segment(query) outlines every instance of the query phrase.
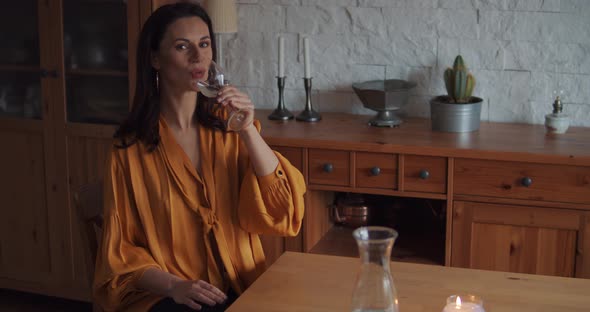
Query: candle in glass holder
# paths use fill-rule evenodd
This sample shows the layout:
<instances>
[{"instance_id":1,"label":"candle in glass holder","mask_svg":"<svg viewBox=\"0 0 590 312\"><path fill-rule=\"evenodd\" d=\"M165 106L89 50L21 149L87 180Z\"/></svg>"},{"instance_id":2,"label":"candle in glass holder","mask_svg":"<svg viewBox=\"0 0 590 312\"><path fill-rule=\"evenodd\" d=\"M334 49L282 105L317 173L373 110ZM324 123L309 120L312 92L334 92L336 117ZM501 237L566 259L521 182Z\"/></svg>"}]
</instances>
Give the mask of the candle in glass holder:
<instances>
[{"instance_id":1,"label":"candle in glass holder","mask_svg":"<svg viewBox=\"0 0 590 312\"><path fill-rule=\"evenodd\" d=\"M442 312L485 312L483 305L483 301L480 297L473 295L453 295L447 298L447 303Z\"/></svg>"}]
</instances>

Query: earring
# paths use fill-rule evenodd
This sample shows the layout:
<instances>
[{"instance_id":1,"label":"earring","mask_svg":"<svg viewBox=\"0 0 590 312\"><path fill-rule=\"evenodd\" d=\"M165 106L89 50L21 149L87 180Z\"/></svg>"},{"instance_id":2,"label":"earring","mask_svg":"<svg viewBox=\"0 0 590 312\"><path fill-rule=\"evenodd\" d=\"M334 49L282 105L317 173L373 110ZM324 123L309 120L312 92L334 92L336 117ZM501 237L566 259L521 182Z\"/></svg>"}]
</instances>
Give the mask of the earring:
<instances>
[{"instance_id":1,"label":"earring","mask_svg":"<svg viewBox=\"0 0 590 312\"><path fill-rule=\"evenodd\" d=\"M156 91L158 95L159 93L159 73L160 72L156 71L156 78L155 76L156 84Z\"/></svg>"}]
</instances>

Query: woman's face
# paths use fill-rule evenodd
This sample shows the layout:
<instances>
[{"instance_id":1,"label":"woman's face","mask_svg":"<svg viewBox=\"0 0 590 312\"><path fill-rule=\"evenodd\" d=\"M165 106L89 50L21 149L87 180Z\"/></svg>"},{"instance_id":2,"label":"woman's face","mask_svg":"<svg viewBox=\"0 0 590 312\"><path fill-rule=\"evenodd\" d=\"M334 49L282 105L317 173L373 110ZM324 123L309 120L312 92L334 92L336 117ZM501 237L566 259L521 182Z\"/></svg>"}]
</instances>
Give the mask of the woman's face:
<instances>
[{"instance_id":1,"label":"woman's face","mask_svg":"<svg viewBox=\"0 0 590 312\"><path fill-rule=\"evenodd\" d=\"M181 18L170 24L159 46L159 50L152 54L152 65L159 73L159 80L160 88L165 87L170 92L182 92L191 90L196 91L196 86L193 82L207 79L207 70L213 56L211 44L211 37L208 26L203 20L198 17Z\"/></svg>"}]
</instances>

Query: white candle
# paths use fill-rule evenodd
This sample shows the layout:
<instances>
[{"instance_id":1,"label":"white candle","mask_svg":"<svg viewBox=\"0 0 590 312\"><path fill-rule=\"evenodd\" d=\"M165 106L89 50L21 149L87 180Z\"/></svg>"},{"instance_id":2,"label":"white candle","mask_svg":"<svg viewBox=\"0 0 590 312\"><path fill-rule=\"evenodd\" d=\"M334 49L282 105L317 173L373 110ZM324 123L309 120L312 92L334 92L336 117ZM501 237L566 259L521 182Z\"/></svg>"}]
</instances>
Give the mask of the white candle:
<instances>
[{"instance_id":1,"label":"white candle","mask_svg":"<svg viewBox=\"0 0 590 312\"><path fill-rule=\"evenodd\" d=\"M309 45L309 38L305 37L303 40L304 50L304 60L305 68L304 77L307 78L311 78L311 68L310 64Z\"/></svg>"},{"instance_id":2,"label":"white candle","mask_svg":"<svg viewBox=\"0 0 590 312\"><path fill-rule=\"evenodd\" d=\"M480 300L474 300L474 302L470 302L469 298L457 296L452 296L447 299L447 304L444 308L442 312L485 312ZM460 299L463 298L463 302L462 299Z\"/></svg>"},{"instance_id":3,"label":"white candle","mask_svg":"<svg viewBox=\"0 0 590 312\"><path fill-rule=\"evenodd\" d=\"M278 66L278 76L280 77L284 77L284 43L285 45L283 36L279 37L278 42L279 47L278 54L279 61Z\"/></svg>"}]
</instances>

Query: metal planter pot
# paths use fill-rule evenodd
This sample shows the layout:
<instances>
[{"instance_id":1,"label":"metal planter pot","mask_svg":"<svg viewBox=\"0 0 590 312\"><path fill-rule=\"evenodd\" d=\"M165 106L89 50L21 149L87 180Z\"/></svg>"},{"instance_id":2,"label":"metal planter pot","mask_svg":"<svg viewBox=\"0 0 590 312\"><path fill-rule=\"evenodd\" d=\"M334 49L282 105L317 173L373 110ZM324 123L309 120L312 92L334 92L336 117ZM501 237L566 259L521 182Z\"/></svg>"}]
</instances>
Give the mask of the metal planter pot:
<instances>
[{"instance_id":1,"label":"metal planter pot","mask_svg":"<svg viewBox=\"0 0 590 312\"><path fill-rule=\"evenodd\" d=\"M471 102L463 104L451 104L448 100L449 96L438 96L430 100L432 130L436 131L451 132L469 132L478 130L480 126L481 112L481 104L483 100L477 97L471 97Z\"/></svg>"}]
</instances>

